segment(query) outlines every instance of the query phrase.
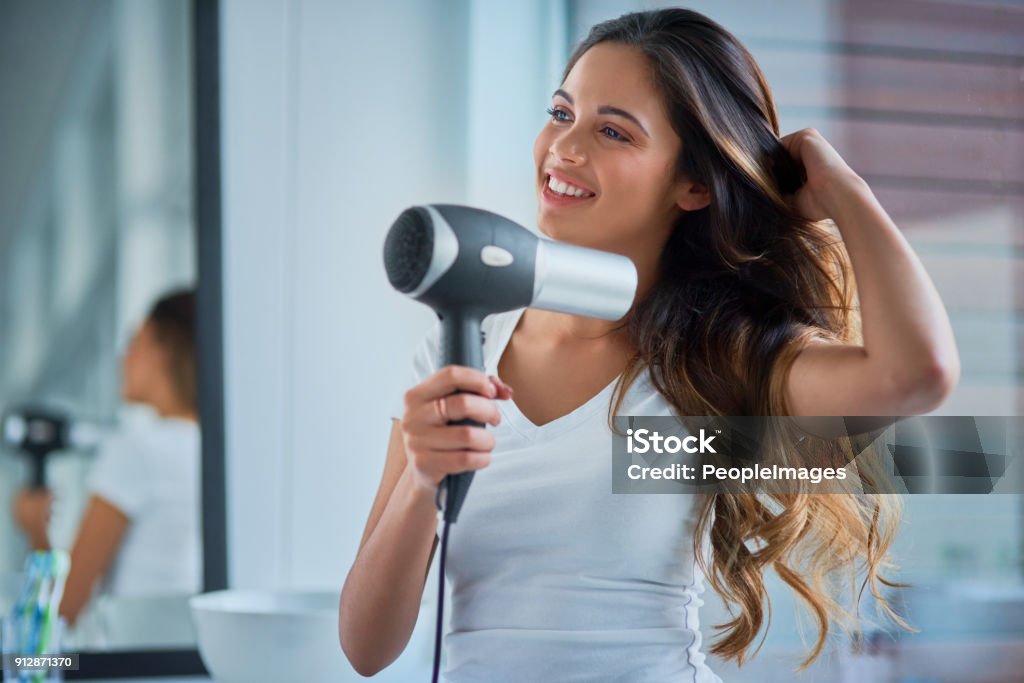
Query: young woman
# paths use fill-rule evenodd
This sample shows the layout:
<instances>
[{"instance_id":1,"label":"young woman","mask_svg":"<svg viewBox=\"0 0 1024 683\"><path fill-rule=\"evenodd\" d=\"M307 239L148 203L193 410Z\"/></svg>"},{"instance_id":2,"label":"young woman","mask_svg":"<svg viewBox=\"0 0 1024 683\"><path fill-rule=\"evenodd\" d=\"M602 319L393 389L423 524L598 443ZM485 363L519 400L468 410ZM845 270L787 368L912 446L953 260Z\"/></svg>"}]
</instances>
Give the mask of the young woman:
<instances>
[{"instance_id":1,"label":"young woman","mask_svg":"<svg viewBox=\"0 0 1024 683\"><path fill-rule=\"evenodd\" d=\"M670 9L630 14L595 26L569 60L534 148L539 229L550 238L628 255L638 267L639 285L633 309L616 323L525 308L486 319L485 372L463 367L436 368L437 328L418 347L415 380L393 425L383 478L340 603L340 643L355 668L366 676L383 669L401 653L415 624L427 570L438 542L434 489L446 474L475 469L476 476L450 540L448 574L453 599L444 673L448 681L718 681L704 661L697 617L704 577L735 610L709 652L742 663L764 622L764 571L771 567L792 587L815 618L819 637L805 663L819 656L832 624L845 625L847 614L830 590L837 575L865 585L885 605L879 588L897 518L896 497L863 495L611 495L610 479L611 415L911 415L934 410L950 392L959 377L958 355L947 316L928 275L867 185L815 129L781 135L769 86L748 51L722 27L692 10ZM488 430L446 424L466 416L493 426Z\"/></svg>"},{"instance_id":2,"label":"young woman","mask_svg":"<svg viewBox=\"0 0 1024 683\"><path fill-rule=\"evenodd\" d=\"M108 594L118 596L195 593L201 590L201 546L199 516L199 434L197 414L195 330L195 299L193 291L172 292L157 302L133 337L123 359L122 397L125 401L150 406L158 417L150 423L119 433L102 444L87 483L90 494L71 552L71 566L59 612L73 627L98 585ZM15 516L35 549L50 549L46 528L52 497L49 491L21 491L15 501Z\"/></svg>"}]
</instances>

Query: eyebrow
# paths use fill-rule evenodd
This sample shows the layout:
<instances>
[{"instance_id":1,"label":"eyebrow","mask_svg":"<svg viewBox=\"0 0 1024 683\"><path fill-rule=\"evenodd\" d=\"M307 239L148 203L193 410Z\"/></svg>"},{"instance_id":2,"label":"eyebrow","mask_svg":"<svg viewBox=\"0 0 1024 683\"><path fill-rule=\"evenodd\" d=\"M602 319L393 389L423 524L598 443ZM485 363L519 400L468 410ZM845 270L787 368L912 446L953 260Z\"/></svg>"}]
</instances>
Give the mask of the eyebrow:
<instances>
[{"instance_id":1,"label":"eyebrow","mask_svg":"<svg viewBox=\"0 0 1024 683\"><path fill-rule=\"evenodd\" d=\"M609 114L619 116L629 120L639 127L642 132L650 138L650 135L638 119L633 115L627 111L610 105L601 105L597 111L600 114ZM555 90L552 96L560 96L567 100L571 105L575 105L571 94L560 88Z\"/></svg>"}]
</instances>

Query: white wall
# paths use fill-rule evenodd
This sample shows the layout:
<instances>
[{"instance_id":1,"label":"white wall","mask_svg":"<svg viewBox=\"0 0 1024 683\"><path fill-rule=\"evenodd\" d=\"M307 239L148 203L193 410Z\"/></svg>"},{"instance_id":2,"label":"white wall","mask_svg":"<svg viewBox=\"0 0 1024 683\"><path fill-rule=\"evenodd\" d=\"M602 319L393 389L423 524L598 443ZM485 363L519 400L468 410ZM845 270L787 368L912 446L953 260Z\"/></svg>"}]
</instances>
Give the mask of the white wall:
<instances>
[{"instance_id":1,"label":"white wall","mask_svg":"<svg viewBox=\"0 0 1024 683\"><path fill-rule=\"evenodd\" d=\"M456 78L433 90L433 73L458 71L466 46L455 29L466 17L446 19L428 5L407 1L362 8L356 17L340 3L226 2L223 7L225 305L232 585L338 585L362 528L382 462L389 428L388 412L399 386L410 340L431 321L429 312L393 293L385 278L380 253L386 228L407 204L464 200L460 134L466 118L448 102L463 99ZM387 39L397 17L407 24L400 39Z\"/></svg>"},{"instance_id":2,"label":"white wall","mask_svg":"<svg viewBox=\"0 0 1024 683\"><path fill-rule=\"evenodd\" d=\"M561 28L547 29L552 3L396 0L364 3L227 0L222 3L222 101L229 578L232 587L308 587L340 589L354 556L382 471L390 427L390 412L405 390L413 348L433 320L432 311L392 291L384 273L381 250L387 229L400 212L412 204L449 202L481 205L528 223L534 216L532 142L545 117L544 110L560 65L547 69L549 54L562 61ZM432 630L431 618L421 618L419 626Z\"/></svg>"}]
</instances>

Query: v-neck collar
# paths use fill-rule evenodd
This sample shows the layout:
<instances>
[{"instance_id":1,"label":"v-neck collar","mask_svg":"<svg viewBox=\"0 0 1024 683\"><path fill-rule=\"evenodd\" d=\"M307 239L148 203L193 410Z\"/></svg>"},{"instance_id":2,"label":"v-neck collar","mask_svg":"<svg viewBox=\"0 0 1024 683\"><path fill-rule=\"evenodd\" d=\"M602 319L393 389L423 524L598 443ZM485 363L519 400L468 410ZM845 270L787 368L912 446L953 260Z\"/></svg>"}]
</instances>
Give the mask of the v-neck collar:
<instances>
[{"instance_id":1,"label":"v-neck collar","mask_svg":"<svg viewBox=\"0 0 1024 683\"><path fill-rule=\"evenodd\" d=\"M621 375L619 375L597 394L570 412L542 425L537 425L523 414L513 399L498 401L498 405L504 419L508 421L509 425L524 437L530 440L549 439L559 435L580 424L603 406L607 407L609 398ZM503 324L496 332L496 346L487 359L488 374L498 375L498 367L512 335L526 309L522 308L505 314Z\"/></svg>"}]
</instances>

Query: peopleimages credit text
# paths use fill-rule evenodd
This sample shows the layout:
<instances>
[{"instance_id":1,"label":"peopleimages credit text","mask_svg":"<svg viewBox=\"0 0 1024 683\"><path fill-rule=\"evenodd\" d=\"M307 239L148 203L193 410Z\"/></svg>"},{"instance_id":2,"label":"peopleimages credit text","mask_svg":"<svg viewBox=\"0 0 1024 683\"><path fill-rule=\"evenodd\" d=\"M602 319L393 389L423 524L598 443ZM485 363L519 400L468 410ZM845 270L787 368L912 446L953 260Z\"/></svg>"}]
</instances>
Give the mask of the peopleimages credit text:
<instances>
[{"instance_id":1,"label":"peopleimages credit text","mask_svg":"<svg viewBox=\"0 0 1024 683\"><path fill-rule=\"evenodd\" d=\"M847 475L845 468L758 466L732 467L726 468L708 464L700 466L675 463L667 467L646 467L635 464L629 465L627 476L632 480L653 479L696 480L700 471L700 478L706 481L712 479L720 481L729 480L742 482L761 480L806 480L816 484L824 480L845 480ZM713 442L717 435L707 435L703 428L698 435L692 435L682 438L673 435L664 437L657 432L646 429L628 429L627 433L627 452L631 454L662 453L716 453Z\"/></svg>"},{"instance_id":2,"label":"peopleimages credit text","mask_svg":"<svg viewBox=\"0 0 1024 683\"><path fill-rule=\"evenodd\" d=\"M1024 416L838 416L670 415L615 415L610 426L610 480L612 494L680 494L707 493L824 494L848 493L880 495L935 494L1024 494Z\"/></svg>"}]
</instances>

